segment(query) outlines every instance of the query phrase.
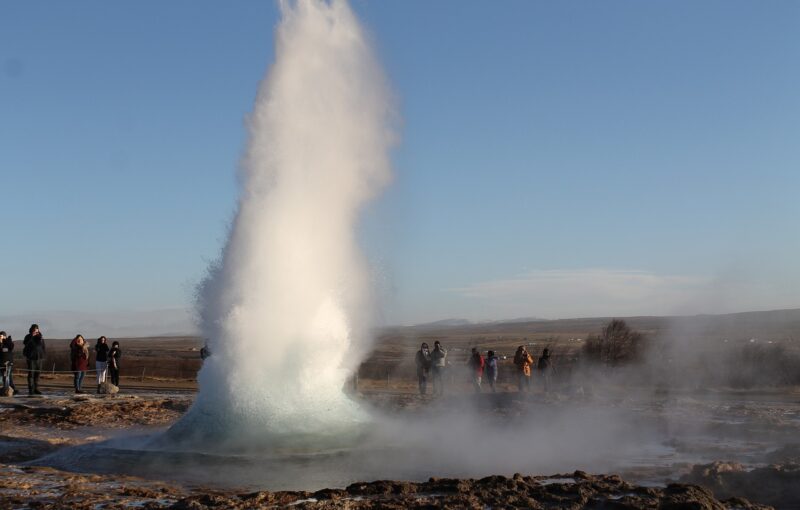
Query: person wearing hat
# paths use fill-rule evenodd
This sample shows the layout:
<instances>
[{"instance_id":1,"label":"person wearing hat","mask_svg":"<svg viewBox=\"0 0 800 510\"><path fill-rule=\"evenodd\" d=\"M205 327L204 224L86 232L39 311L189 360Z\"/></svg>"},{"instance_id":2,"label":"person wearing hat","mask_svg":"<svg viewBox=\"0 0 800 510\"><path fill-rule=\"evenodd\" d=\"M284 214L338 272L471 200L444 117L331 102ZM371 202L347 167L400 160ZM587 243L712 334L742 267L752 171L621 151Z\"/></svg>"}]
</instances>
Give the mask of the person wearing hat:
<instances>
[{"instance_id":1,"label":"person wearing hat","mask_svg":"<svg viewBox=\"0 0 800 510\"><path fill-rule=\"evenodd\" d=\"M29 330L29 334L26 335L23 342L24 346L23 353L26 359L28 371L27 379L28 385L28 395L41 395L38 386L39 378L46 352L46 346L41 332L37 324L32 324Z\"/></svg>"}]
</instances>

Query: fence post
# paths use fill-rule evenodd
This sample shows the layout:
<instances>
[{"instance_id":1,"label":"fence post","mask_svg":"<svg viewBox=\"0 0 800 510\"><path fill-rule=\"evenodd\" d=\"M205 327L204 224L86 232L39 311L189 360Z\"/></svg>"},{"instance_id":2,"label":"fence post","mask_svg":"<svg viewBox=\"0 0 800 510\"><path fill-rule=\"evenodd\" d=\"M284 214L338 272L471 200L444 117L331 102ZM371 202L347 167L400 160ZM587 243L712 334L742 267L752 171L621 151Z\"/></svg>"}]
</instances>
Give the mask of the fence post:
<instances>
[{"instance_id":1,"label":"fence post","mask_svg":"<svg viewBox=\"0 0 800 510\"><path fill-rule=\"evenodd\" d=\"M53 375L54 377L55 371L55 362L53 362L52 371L51 375Z\"/></svg>"},{"instance_id":2,"label":"fence post","mask_svg":"<svg viewBox=\"0 0 800 510\"><path fill-rule=\"evenodd\" d=\"M141 378L141 382L145 381L144 380L146 367L143 367L142 372Z\"/></svg>"}]
</instances>

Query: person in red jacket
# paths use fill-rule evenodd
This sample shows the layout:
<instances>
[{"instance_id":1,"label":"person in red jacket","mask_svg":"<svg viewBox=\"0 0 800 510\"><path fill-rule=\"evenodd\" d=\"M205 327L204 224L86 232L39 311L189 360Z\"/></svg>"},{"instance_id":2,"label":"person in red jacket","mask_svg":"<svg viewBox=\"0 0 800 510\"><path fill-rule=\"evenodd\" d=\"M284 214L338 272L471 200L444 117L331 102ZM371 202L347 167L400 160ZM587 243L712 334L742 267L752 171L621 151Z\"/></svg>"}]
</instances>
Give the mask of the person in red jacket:
<instances>
[{"instance_id":1,"label":"person in red jacket","mask_svg":"<svg viewBox=\"0 0 800 510\"><path fill-rule=\"evenodd\" d=\"M471 355L468 361L472 377L472 383L477 394L481 392L482 375L484 370L485 362L483 357L480 353L477 348L473 347L471 351Z\"/></svg>"},{"instance_id":2,"label":"person in red jacket","mask_svg":"<svg viewBox=\"0 0 800 510\"><path fill-rule=\"evenodd\" d=\"M83 337L79 333L70 344L70 353L71 367L74 377L74 389L76 394L82 394L82 384L85 373L88 369L89 361L89 350Z\"/></svg>"}]
</instances>

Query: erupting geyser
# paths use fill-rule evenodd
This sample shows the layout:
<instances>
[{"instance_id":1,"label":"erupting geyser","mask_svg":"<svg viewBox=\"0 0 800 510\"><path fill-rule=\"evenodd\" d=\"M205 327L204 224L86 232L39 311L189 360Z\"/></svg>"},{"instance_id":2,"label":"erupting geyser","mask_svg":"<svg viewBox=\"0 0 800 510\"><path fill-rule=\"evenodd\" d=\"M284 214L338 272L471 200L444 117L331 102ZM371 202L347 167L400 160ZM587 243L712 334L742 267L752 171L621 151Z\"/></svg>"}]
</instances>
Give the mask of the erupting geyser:
<instances>
[{"instance_id":1,"label":"erupting geyser","mask_svg":"<svg viewBox=\"0 0 800 510\"><path fill-rule=\"evenodd\" d=\"M199 289L198 305L203 335L209 337L212 354L199 374L200 391L192 409L169 433L170 438L234 447L238 442L251 448L255 439L273 446L281 440L340 435L363 419L360 409L342 393L347 377L363 355L369 316L368 273L356 241L355 228L360 209L385 186L390 178L389 147L393 138L390 103L385 80L365 34L345 0L281 2L282 20L277 28L275 62L260 87L249 126L251 135L241 166L241 193L237 213L221 258Z\"/></svg>"}]
</instances>

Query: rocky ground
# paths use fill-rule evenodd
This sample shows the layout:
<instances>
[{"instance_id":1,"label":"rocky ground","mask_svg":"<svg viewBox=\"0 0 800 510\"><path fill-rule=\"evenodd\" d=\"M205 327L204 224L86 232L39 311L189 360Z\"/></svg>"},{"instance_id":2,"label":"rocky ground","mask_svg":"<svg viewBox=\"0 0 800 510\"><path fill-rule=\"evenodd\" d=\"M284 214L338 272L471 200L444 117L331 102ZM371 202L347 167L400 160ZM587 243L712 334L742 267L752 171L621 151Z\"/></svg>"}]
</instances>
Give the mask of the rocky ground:
<instances>
[{"instance_id":1,"label":"rocky ground","mask_svg":"<svg viewBox=\"0 0 800 510\"><path fill-rule=\"evenodd\" d=\"M289 507L300 509L402 509L410 508L473 509L645 509L691 509L706 510L739 509L743 510L772 508L735 497L722 500L715 499L711 491L695 485L673 484L663 488L643 487L628 483L614 475L593 476L579 471L571 474L533 477L516 474L512 477L492 476L480 479L431 479L426 482L377 481L353 484L343 489L325 489L314 492L293 491L237 493L233 491L190 489L128 477L113 477L67 473L49 468L0 465L0 508L64 509L125 509L134 508L188 510L215 509L260 509Z\"/></svg>"},{"instance_id":2,"label":"rocky ground","mask_svg":"<svg viewBox=\"0 0 800 510\"><path fill-rule=\"evenodd\" d=\"M186 411L191 404L193 396L180 394L167 396L155 394L106 396L84 395L75 395L60 393L41 398L31 397L0 398L0 463L17 463L34 459L63 447L105 440L122 431L134 428L165 426L173 422Z\"/></svg>"},{"instance_id":3,"label":"rocky ground","mask_svg":"<svg viewBox=\"0 0 800 510\"><path fill-rule=\"evenodd\" d=\"M694 466L690 473L681 477L681 482L701 485L709 489L718 497L727 498L737 495L744 495L752 500L780 508L800 508L800 460L797 455L797 445L789 448L790 452L783 452L791 455L790 460L748 470L740 464L728 462L715 462L711 464Z\"/></svg>"},{"instance_id":4,"label":"rocky ground","mask_svg":"<svg viewBox=\"0 0 800 510\"><path fill-rule=\"evenodd\" d=\"M730 462L696 465L676 483L661 487L647 487L630 483L615 475L592 475L581 472L548 476L492 476L479 479L457 479L433 478L426 482L380 481L354 483L344 488L325 489L314 492L299 491L259 492L231 489L221 490L148 480L129 476L78 474L24 463L64 447L105 440L130 429L150 430L172 424L190 405L194 395L151 392L137 395L97 396L75 396L63 392L42 398L22 398L0 399L0 508L54 508L99 509L103 508L188 509L223 508L393 509L408 508L486 508L713 509L800 508L800 445L791 445L769 454L766 464L753 468ZM371 397L373 406L413 413L425 410L429 401L409 395L384 396ZM510 403L501 405L503 413L517 414L520 401L509 398ZM496 401L487 408L494 416Z\"/></svg>"}]
</instances>

